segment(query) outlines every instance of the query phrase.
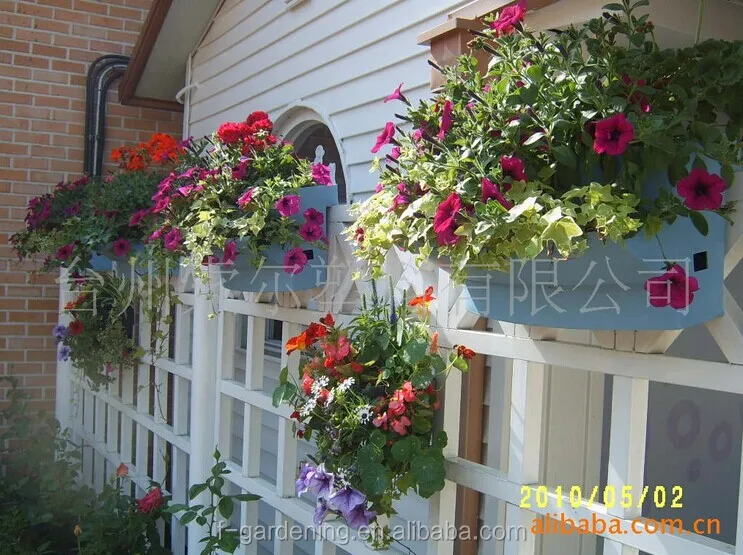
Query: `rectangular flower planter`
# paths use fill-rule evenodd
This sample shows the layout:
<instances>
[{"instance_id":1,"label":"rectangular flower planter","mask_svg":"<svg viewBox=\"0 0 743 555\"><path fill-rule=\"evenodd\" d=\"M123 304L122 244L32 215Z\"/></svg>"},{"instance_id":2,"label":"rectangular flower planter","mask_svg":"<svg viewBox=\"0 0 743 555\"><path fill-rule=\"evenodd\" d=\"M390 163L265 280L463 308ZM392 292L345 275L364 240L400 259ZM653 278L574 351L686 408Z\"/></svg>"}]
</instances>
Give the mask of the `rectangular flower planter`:
<instances>
[{"instance_id":1,"label":"rectangular flower planter","mask_svg":"<svg viewBox=\"0 0 743 555\"><path fill-rule=\"evenodd\" d=\"M493 319L528 325L560 328L626 330L662 330L683 329L723 316L724 257L726 250L726 221L713 212L703 212L709 225L709 233L704 237L687 218L677 218L672 225L665 225L657 238L648 240L642 231L621 245L611 242L602 243L595 235L589 238L588 248L582 256L567 260L557 260L544 255L534 260L512 262L510 273L468 267L467 293L467 310ZM665 261L679 264L687 277L697 279L698 291L686 280L673 287L653 288L652 295L645 289L646 280L666 274ZM667 304L672 292L686 294L693 293L693 299L686 307L653 306L650 300L656 300L656 304ZM662 187L671 187L665 176L659 176L646 185L645 192L650 197ZM719 165L708 160L709 172L719 171Z\"/></svg>"},{"instance_id":2,"label":"rectangular flower planter","mask_svg":"<svg viewBox=\"0 0 743 555\"><path fill-rule=\"evenodd\" d=\"M308 258L307 264L297 273L293 274L285 271L285 256L294 246L273 244L264 252L265 262L261 268L254 267L247 258L239 254L232 266L221 268L221 277L223 286L233 290L253 292L282 292L306 290L324 286L327 280L328 251L314 246L309 243L300 243L298 246ZM304 222L303 212L312 207L326 215L322 228L327 236L327 207L338 205L337 194L337 186L314 186L301 188L298 194L300 198L300 210L291 218L299 223ZM251 238L244 238L237 242L237 250L241 253L250 242Z\"/></svg>"}]
</instances>

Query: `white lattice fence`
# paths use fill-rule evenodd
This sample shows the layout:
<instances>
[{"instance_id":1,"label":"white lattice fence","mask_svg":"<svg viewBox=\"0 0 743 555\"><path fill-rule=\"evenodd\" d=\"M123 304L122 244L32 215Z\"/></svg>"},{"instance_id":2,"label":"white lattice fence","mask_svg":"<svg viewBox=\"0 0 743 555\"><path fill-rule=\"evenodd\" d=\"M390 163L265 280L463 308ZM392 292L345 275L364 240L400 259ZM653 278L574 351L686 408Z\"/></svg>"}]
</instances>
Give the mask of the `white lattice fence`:
<instances>
[{"instance_id":1,"label":"white lattice fence","mask_svg":"<svg viewBox=\"0 0 743 555\"><path fill-rule=\"evenodd\" d=\"M222 289L216 276L209 287L197 286L195 292L182 295L185 304L177 309L173 359L142 365L137 376L123 375L106 392L92 393L76 380L67 364L59 364L58 415L90 448L85 455L86 480L97 485L121 461L131 463L133 476L141 487L149 477L160 480L165 474L176 502L183 502L188 485L198 482L208 473L215 444L224 453L232 453L229 480L234 488L263 496L262 503L242 503L233 521L234 526L293 523L312 528L313 505L295 497L294 484L301 450L293 436L288 407L273 408L270 393L273 382L266 366L276 364L266 353L266 321L282 321L279 340L283 342L329 310L349 318L361 294L369 293L369 283L350 280L357 263L339 233L350 220L343 206L330 210L331 264L328 286L312 299L302 295L239 294ZM505 403L506 425L499 431L504 440L506 471L459 458L461 376L452 372L445 387L442 424L451 442L447 448L447 487L429 503L428 525L455 522L457 484L505 502L505 521L484 524L529 525L537 514L564 513L571 518L618 517L627 531L633 519L642 516L639 509L608 508L597 503L574 509L566 496L560 500L552 489L545 505L532 512L519 508L524 484L535 494L545 475L546 418L550 368L566 368L565 377L580 371L596 377L613 376L609 437L608 456L602 463L610 487L632 486L639 492L645 484L645 460L649 381L743 394L743 312L728 292L725 317L706 326L729 362L703 362L663 354L680 333L600 332L539 329L492 321L487 332L471 330L477 318L463 310L456 287L450 285L447 274L438 269L416 270L402 254L392 254L388 263L395 293L422 293L428 284L434 285L438 296L435 322L443 349L462 344L488 357L506 360L504 382L510 385L499 398ZM656 555L698 555L743 554L743 541L739 549L699 535L670 533L605 535L604 555L632 555L643 551ZM326 524L310 549L319 554L371 552L361 541L342 542L335 524ZM527 541L505 540L497 553L526 555L558 553L544 546L542 539L529 534ZM276 538L272 544L254 542L240 547L240 554L307 552L306 543L301 546ZM734 237L725 267L730 274L743 256L743 242ZM430 541L425 550L428 555L454 553L453 541ZM185 531L176 523L171 531L174 553L185 553ZM261 447L267 433L275 434L275 458L268 459ZM192 522L187 544L196 551L200 532ZM296 372L298 359L282 354L280 362ZM743 512L739 511L737 529L743 535ZM586 450L580 457L594 456ZM276 422L275 430L265 423Z\"/></svg>"}]
</instances>

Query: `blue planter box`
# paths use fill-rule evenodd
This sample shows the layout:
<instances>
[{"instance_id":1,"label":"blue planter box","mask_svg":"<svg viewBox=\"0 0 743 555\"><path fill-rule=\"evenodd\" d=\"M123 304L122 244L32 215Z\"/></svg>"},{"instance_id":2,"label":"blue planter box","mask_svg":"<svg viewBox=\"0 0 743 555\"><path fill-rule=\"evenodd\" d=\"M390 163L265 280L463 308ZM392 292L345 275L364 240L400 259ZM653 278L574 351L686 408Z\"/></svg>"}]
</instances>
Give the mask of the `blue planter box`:
<instances>
[{"instance_id":1,"label":"blue planter box","mask_svg":"<svg viewBox=\"0 0 743 555\"><path fill-rule=\"evenodd\" d=\"M129 261L129 255L138 254L144 251L144 245L132 242L130 254L126 256L115 256L110 245L102 250L98 253L93 254L90 264L92 270L101 272L104 271L111 271L113 268L113 262L116 262L119 273L130 276L132 271ZM151 272L147 263L137 265L135 269L138 274L145 274ZM176 266L175 271L178 271Z\"/></svg>"},{"instance_id":2,"label":"blue planter box","mask_svg":"<svg viewBox=\"0 0 743 555\"><path fill-rule=\"evenodd\" d=\"M709 234L702 237L688 218L677 218L673 224L664 226L657 239L648 240L642 231L625 242L624 246L611 242L602 243L595 235L589 238L589 247L581 257L568 260L556 260L545 255L525 262L513 261L510 273L468 268L466 309L493 319L528 325L560 328L626 330L660 330L683 329L723 316L723 292L724 258L726 250L726 223L718 214L703 212L709 224ZM697 278L699 288L688 308L656 307L649 304L649 294L644 288L645 280L665 273L664 260L678 263L688 275ZM654 180L649 189L671 186L664 176ZM707 161L709 172L719 173L719 165Z\"/></svg>"},{"instance_id":3,"label":"blue planter box","mask_svg":"<svg viewBox=\"0 0 743 555\"><path fill-rule=\"evenodd\" d=\"M253 292L283 292L305 290L324 286L327 281L328 250L320 249L308 243L301 243L297 246L304 251L308 258L308 262L300 273L296 274L287 273L284 268L284 256L293 246L271 245L264 253L266 260L263 266L259 269L252 265L246 257L239 253L233 265L221 269L222 286L233 290ZM305 221L303 214L308 208L313 208L325 214L327 208L338 204L336 186L314 186L299 189L301 207L299 212L291 218L301 224ZM238 252L242 253L251 242L251 238L244 238L237 243ZM327 236L327 214L322 228ZM223 253L219 253L220 259Z\"/></svg>"}]
</instances>

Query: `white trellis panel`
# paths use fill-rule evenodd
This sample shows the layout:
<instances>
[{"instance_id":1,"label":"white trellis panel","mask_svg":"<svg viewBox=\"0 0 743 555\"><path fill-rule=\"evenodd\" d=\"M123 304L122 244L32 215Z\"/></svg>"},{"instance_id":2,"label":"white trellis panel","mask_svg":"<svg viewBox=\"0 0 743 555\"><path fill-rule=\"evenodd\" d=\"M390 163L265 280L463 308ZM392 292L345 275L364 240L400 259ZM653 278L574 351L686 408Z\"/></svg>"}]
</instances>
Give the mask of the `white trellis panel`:
<instances>
[{"instance_id":1,"label":"white trellis panel","mask_svg":"<svg viewBox=\"0 0 743 555\"><path fill-rule=\"evenodd\" d=\"M171 358L144 361L136 373L124 372L107 391L89 392L67 363L59 363L57 417L87 446L83 458L86 482L99 484L122 461L130 465L131 476L140 494L151 479L159 480L167 475L175 502L185 502L188 485L205 479L216 443L229 461L229 481L233 489L262 495L261 503L241 503L234 526L283 525L313 528L313 505L295 496L294 487L300 450L292 432L289 407L272 407L270 391L275 363L266 358L267 321L281 321L280 344L331 309L341 322L349 320L361 296L370 292L369 282L353 282L349 276L358 265L339 233L350 222L346 206L330 209L329 232L331 239L329 283L324 290L302 295L241 294L221 289L217 275L208 286L199 283L186 289L187 279L179 283L183 304L175 307L175 348ZM472 331L473 317L462 310L458 288L452 287L445 272L428 268L418 271L403 254L392 253L387 261L394 289L380 282L382 294L422 293L427 285L434 285L438 299L434 322L443 350L462 343L479 353L504 361L505 375L496 382L507 388L502 395L489 394L491 404L499 399L505 406L489 408L504 424L502 429L489 431L489 438L501 438L505 451L498 457L507 463L503 471L459 458L461 377L453 372L445 386L440 424L448 434L446 488L428 503L428 525L455 523L457 486L467 487L505 504L505 525L528 526L536 516L561 513L572 519L617 518L626 530L641 513L636 509L609 508L598 503L573 508L566 495L560 499L551 488L545 506L519 509L524 486L534 494L546 474L559 475L559 469L547 468L558 445L550 444L550 414L554 414L551 375L567 379L577 371L590 376L613 378L607 455L601 464L607 483L620 491L624 485L639 490L645 483L645 456L649 385L652 381L743 395L742 312L731 294L727 293L726 316L706 326L728 361L702 361L663 354L680 333L569 332L495 323L494 331ZM603 555L634 555L642 551L654 555L743 555L743 540L737 548L700 535L667 533L606 535L603 544ZM337 522L329 522L317 531L314 543L273 540L262 547L274 553L365 554L373 553L361 540L342 541ZM169 532L173 552L180 554L197 548L200 531L192 522L187 531L175 521ZM501 548L506 555L552 555L540 539L528 532L527 541L505 540ZM454 542L432 541L422 547L427 555L455 554ZM732 272L743 254L737 235L731 242L727 271ZM581 443L580 460L601 455L594 436ZM260 548L256 541L239 546L238 554L257 554ZM275 436L275 464L260 448ZM296 372L297 357L282 355L281 364ZM598 392L603 381L585 381L585 392ZM140 338L149 341L149 323L140 324ZM743 511L738 511L738 538L743 537ZM243 444L232 446L233 429ZM69 299L62 284L62 303ZM245 327L235 326L238 318L244 319ZM267 424L277 420L276 430ZM581 546L579 555L590 552Z\"/></svg>"}]
</instances>

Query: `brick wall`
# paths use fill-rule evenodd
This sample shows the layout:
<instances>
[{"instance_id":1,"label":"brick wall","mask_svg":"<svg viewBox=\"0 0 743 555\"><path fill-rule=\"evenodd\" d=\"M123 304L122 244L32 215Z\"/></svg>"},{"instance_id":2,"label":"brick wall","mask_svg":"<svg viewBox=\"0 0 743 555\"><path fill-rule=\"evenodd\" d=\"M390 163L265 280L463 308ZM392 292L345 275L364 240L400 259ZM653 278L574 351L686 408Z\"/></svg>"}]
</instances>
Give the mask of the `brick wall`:
<instances>
[{"instance_id":1,"label":"brick wall","mask_svg":"<svg viewBox=\"0 0 743 555\"><path fill-rule=\"evenodd\" d=\"M80 177L83 169L85 94L86 73L91 62L105 54L130 54L152 0L0 0L0 374L15 375L32 395L37 407L54 408L56 353L51 330L57 319L57 287L54 276L30 273L39 265L33 262L19 263L8 246L8 237L22 226L28 198L47 192L60 180ZM119 105L114 82L109 96L106 130L106 160L112 148L145 140L155 131L180 135L182 114Z\"/></svg>"}]
</instances>

